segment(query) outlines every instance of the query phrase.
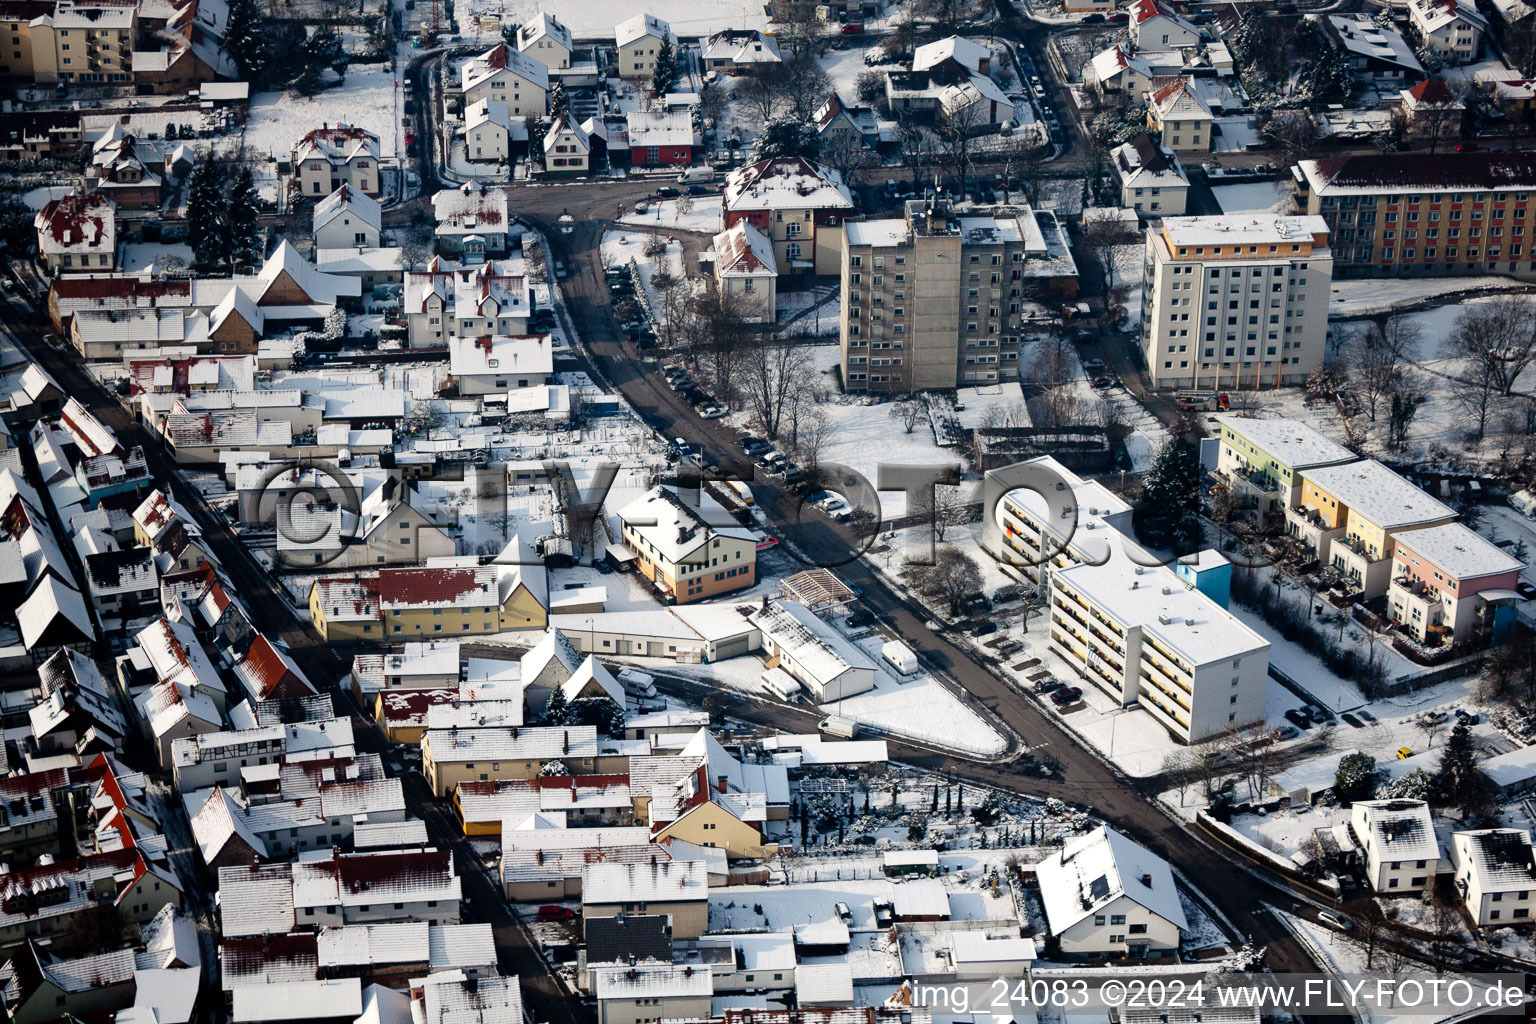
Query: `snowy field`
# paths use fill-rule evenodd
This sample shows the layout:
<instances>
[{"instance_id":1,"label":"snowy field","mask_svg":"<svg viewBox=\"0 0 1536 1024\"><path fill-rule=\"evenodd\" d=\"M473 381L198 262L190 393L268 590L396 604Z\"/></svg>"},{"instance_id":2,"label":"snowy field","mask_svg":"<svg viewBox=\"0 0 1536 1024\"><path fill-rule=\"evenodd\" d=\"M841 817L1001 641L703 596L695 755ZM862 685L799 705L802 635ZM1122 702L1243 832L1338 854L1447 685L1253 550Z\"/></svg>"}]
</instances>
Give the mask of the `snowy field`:
<instances>
[{"instance_id":1,"label":"snowy field","mask_svg":"<svg viewBox=\"0 0 1536 1024\"><path fill-rule=\"evenodd\" d=\"M473 20L483 13L500 16L503 25L523 22L542 12L552 15L569 27L576 40L600 40L612 45L615 22L638 12L640 8L617 10L606 6L566 0L462 0L453 6L460 30L474 39L480 34ZM744 5L734 0L649 0L643 10L669 23L675 34L682 39L700 37L726 28L767 28L768 19L763 6Z\"/></svg>"},{"instance_id":2,"label":"snowy field","mask_svg":"<svg viewBox=\"0 0 1536 1024\"><path fill-rule=\"evenodd\" d=\"M1211 190L1224 214L1251 212L1289 212L1294 206L1291 191L1272 181L1262 181L1250 183L1212 186Z\"/></svg>"},{"instance_id":3,"label":"snowy field","mask_svg":"<svg viewBox=\"0 0 1536 1024\"><path fill-rule=\"evenodd\" d=\"M390 65L376 64L349 66L343 85L323 91L308 99L294 92L260 92L252 96L244 137L246 156L262 158L286 158L294 144L306 133L323 125L350 124L379 134L382 159L398 156L400 144L395 74Z\"/></svg>"},{"instance_id":4,"label":"snowy field","mask_svg":"<svg viewBox=\"0 0 1536 1024\"><path fill-rule=\"evenodd\" d=\"M1472 277L1418 278L1370 278L1334 280L1332 284L1329 314L1331 320L1384 313L1401 306L1429 300L1439 296L1502 290L1528 290L1530 285L1510 278L1491 276Z\"/></svg>"},{"instance_id":5,"label":"snowy field","mask_svg":"<svg viewBox=\"0 0 1536 1024\"><path fill-rule=\"evenodd\" d=\"M646 212L631 211L624 214L620 219L623 224L702 233L715 234L721 230L722 216L719 197L711 195L684 199L664 200L654 204Z\"/></svg>"}]
</instances>

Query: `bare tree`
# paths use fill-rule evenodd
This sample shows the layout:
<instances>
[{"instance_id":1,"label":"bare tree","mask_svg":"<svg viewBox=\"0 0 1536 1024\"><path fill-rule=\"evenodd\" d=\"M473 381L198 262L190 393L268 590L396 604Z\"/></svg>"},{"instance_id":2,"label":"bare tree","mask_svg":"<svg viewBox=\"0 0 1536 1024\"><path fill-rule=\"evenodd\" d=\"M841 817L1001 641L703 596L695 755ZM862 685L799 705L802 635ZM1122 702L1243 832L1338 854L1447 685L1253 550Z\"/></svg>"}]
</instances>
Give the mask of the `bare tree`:
<instances>
[{"instance_id":1,"label":"bare tree","mask_svg":"<svg viewBox=\"0 0 1536 1024\"><path fill-rule=\"evenodd\" d=\"M1354 371L1351 378L1354 391L1362 403L1371 423L1375 423L1380 409L1391 401L1391 396L1403 388L1404 363L1411 358L1418 346L1420 335L1417 325L1408 317L1391 317L1383 324L1372 323L1366 331L1358 333L1347 354Z\"/></svg>"},{"instance_id":2,"label":"bare tree","mask_svg":"<svg viewBox=\"0 0 1536 1024\"><path fill-rule=\"evenodd\" d=\"M893 404L889 414L891 418L900 421L904 428L904 432L910 434L925 417L926 411L922 401L910 399L903 401L899 401Z\"/></svg>"},{"instance_id":3,"label":"bare tree","mask_svg":"<svg viewBox=\"0 0 1536 1024\"><path fill-rule=\"evenodd\" d=\"M1196 781L1190 755L1187 750L1181 747L1175 747L1165 757L1162 764L1162 770L1165 781L1172 788L1177 788L1179 792L1180 806L1184 805L1188 787Z\"/></svg>"},{"instance_id":4,"label":"bare tree","mask_svg":"<svg viewBox=\"0 0 1536 1024\"><path fill-rule=\"evenodd\" d=\"M779 80L773 74L754 72L741 76L732 89L733 96L747 107L749 112L756 115L764 123L772 120L782 98L782 94Z\"/></svg>"},{"instance_id":5,"label":"bare tree","mask_svg":"<svg viewBox=\"0 0 1536 1024\"><path fill-rule=\"evenodd\" d=\"M1496 397L1499 393L1498 373L1495 367L1497 359L1490 354L1486 357L1469 359L1461 373L1451 379L1451 390L1454 401L1468 418L1473 438L1480 442L1485 436L1488 422L1493 410Z\"/></svg>"},{"instance_id":6,"label":"bare tree","mask_svg":"<svg viewBox=\"0 0 1536 1024\"><path fill-rule=\"evenodd\" d=\"M1310 112L1304 109L1276 112L1264 127L1262 132L1279 148L1280 154L1275 166L1276 176L1282 180L1288 180L1291 167L1314 151L1321 139L1321 133Z\"/></svg>"},{"instance_id":7,"label":"bare tree","mask_svg":"<svg viewBox=\"0 0 1536 1024\"><path fill-rule=\"evenodd\" d=\"M968 192L969 178L973 160L973 150L976 133L985 124L980 102L965 102L962 98L942 108L935 122L934 131L941 144L940 153L948 158L949 164L957 180L957 191L961 194Z\"/></svg>"},{"instance_id":8,"label":"bare tree","mask_svg":"<svg viewBox=\"0 0 1536 1024\"><path fill-rule=\"evenodd\" d=\"M824 405L818 404L811 406L808 412L800 417L796 449L803 463L811 469L819 468L821 453L835 437L839 428L838 424L828 413Z\"/></svg>"},{"instance_id":9,"label":"bare tree","mask_svg":"<svg viewBox=\"0 0 1536 1024\"><path fill-rule=\"evenodd\" d=\"M918 14L935 22L943 33L955 33L961 31L971 19L976 16L976 0L917 0L916 10Z\"/></svg>"},{"instance_id":10,"label":"bare tree","mask_svg":"<svg viewBox=\"0 0 1536 1024\"><path fill-rule=\"evenodd\" d=\"M1465 107L1447 88L1442 98L1429 102L1420 102L1409 115L1411 136L1426 147L1430 154L1436 153L1439 148L1460 137Z\"/></svg>"},{"instance_id":11,"label":"bare tree","mask_svg":"<svg viewBox=\"0 0 1536 1024\"><path fill-rule=\"evenodd\" d=\"M696 361L710 385L709 390L720 401L731 403L738 394L738 378L748 338L751 333L746 320L745 298L736 293L724 293L717 289L695 305L695 315L689 319Z\"/></svg>"},{"instance_id":12,"label":"bare tree","mask_svg":"<svg viewBox=\"0 0 1536 1024\"><path fill-rule=\"evenodd\" d=\"M1426 749L1432 748L1435 738L1446 726L1446 720L1442 718L1423 717L1419 721L1419 727L1426 739Z\"/></svg>"},{"instance_id":13,"label":"bare tree","mask_svg":"<svg viewBox=\"0 0 1536 1024\"><path fill-rule=\"evenodd\" d=\"M915 522L925 522L931 525L934 537L938 542L943 543L951 529L964 523L967 510L967 502L964 487L956 485L935 484L908 508L908 514Z\"/></svg>"},{"instance_id":14,"label":"bare tree","mask_svg":"<svg viewBox=\"0 0 1536 1024\"><path fill-rule=\"evenodd\" d=\"M745 399L766 438L773 441L779 438L786 410L799 385L800 371L809 361L807 349L777 336L765 333L745 338L738 376Z\"/></svg>"},{"instance_id":15,"label":"bare tree","mask_svg":"<svg viewBox=\"0 0 1536 1024\"><path fill-rule=\"evenodd\" d=\"M1500 394L1510 394L1519 376L1536 358L1536 303L1527 297L1511 295L1469 305L1457 317L1449 345L1452 352L1468 361L1486 364L1488 376Z\"/></svg>"},{"instance_id":16,"label":"bare tree","mask_svg":"<svg viewBox=\"0 0 1536 1024\"><path fill-rule=\"evenodd\" d=\"M1136 243L1135 233L1122 222L1107 218L1092 218L1084 224L1079 237L1079 248L1095 263L1103 276L1106 294L1115 287L1115 259L1117 247Z\"/></svg>"},{"instance_id":17,"label":"bare tree","mask_svg":"<svg viewBox=\"0 0 1536 1024\"><path fill-rule=\"evenodd\" d=\"M1463 927L1459 908L1442 893L1437 890L1431 900L1428 922L1432 937L1430 945L1431 963L1436 973L1442 973L1448 965L1454 962L1455 952L1462 944Z\"/></svg>"},{"instance_id":18,"label":"bare tree","mask_svg":"<svg viewBox=\"0 0 1536 1024\"><path fill-rule=\"evenodd\" d=\"M837 171L850 187L857 186L865 170L878 164L875 155L860 139L853 137L851 133L841 133L834 136L821 147L818 161Z\"/></svg>"},{"instance_id":19,"label":"bare tree","mask_svg":"<svg viewBox=\"0 0 1536 1024\"><path fill-rule=\"evenodd\" d=\"M778 68L777 74L782 81L782 90L792 113L801 120L808 122L815 111L826 98L831 89L831 81L817 59L819 52L806 51L795 55L777 65L768 65Z\"/></svg>"}]
</instances>

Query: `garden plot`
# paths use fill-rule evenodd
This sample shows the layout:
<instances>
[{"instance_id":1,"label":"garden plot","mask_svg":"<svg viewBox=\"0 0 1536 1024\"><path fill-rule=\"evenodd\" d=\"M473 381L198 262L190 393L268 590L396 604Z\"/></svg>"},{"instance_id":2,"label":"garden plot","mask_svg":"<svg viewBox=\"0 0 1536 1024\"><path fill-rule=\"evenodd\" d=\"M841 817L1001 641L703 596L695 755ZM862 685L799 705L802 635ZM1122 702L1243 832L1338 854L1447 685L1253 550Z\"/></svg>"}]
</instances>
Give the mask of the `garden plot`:
<instances>
[{"instance_id":1,"label":"garden plot","mask_svg":"<svg viewBox=\"0 0 1536 1024\"><path fill-rule=\"evenodd\" d=\"M350 65L343 82L307 98L288 90L280 92L264 91L252 95L243 140L247 157L286 159L295 143L307 133L326 124L345 123L371 131L379 136L382 159L389 160L400 154L399 119L397 112L397 81L391 64ZM331 72L324 77L330 82Z\"/></svg>"}]
</instances>

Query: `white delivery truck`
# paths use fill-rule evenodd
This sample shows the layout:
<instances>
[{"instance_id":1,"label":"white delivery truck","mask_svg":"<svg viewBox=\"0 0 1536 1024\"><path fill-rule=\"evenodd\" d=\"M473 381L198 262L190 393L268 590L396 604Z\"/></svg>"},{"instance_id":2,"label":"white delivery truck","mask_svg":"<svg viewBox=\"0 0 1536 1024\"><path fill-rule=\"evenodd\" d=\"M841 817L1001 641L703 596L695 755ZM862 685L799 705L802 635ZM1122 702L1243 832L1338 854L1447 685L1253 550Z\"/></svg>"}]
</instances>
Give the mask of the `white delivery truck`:
<instances>
[{"instance_id":1,"label":"white delivery truck","mask_svg":"<svg viewBox=\"0 0 1536 1024\"><path fill-rule=\"evenodd\" d=\"M919 668L918 659L914 652L899 640L891 640L884 643L881 653L884 662L902 676L909 676L918 672Z\"/></svg>"},{"instance_id":2,"label":"white delivery truck","mask_svg":"<svg viewBox=\"0 0 1536 1024\"><path fill-rule=\"evenodd\" d=\"M818 725L819 731L829 736L847 739L853 739L857 731L857 723L853 720L837 716L826 716Z\"/></svg>"}]
</instances>

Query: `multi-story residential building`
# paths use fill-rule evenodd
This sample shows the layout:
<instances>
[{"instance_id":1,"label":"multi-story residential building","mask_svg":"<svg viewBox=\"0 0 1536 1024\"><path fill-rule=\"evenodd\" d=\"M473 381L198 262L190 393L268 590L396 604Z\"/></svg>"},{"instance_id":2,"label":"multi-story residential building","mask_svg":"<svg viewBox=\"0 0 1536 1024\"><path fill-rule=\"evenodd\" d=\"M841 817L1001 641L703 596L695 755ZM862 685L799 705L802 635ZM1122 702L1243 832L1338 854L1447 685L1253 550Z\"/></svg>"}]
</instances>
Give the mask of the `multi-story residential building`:
<instances>
[{"instance_id":1,"label":"multi-story residential building","mask_svg":"<svg viewBox=\"0 0 1536 1024\"><path fill-rule=\"evenodd\" d=\"M450 376L463 396L505 394L509 391L549 384L553 380L554 368L551 338L547 335L452 337L448 344Z\"/></svg>"},{"instance_id":2,"label":"multi-story residential building","mask_svg":"<svg viewBox=\"0 0 1536 1024\"><path fill-rule=\"evenodd\" d=\"M712 970L677 964L644 963L632 967L616 966L594 968L591 973L591 984L597 1003L597 1024L649 1024L659 1020L682 1019L702 1020L711 1017L713 989Z\"/></svg>"},{"instance_id":3,"label":"multi-story residential building","mask_svg":"<svg viewBox=\"0 0 1536 1024\"><path fill-rule=\"evenodd\" d=\"M312 234L318 249L336 248L379 247L382 222L381 205L378 200L362 193L348 185L344 185L316 204L312 217Z\"/></svg>"},{"instance_id":4,"label":"multi-story residential building","mask_svg":"<svg viewBox=\"0 0 1536 1024\"><path fill-rule=\"evenodd\" d=\"M1121 206L1152 218L1183 215L1186 211L1189 182L1176 155L1150 134L1143 134L1130 140L1113 150L1111 156L1113 166L1121 182Z\"/></svg>"},{"instance_id":5,"label":"multi-story residential building","mask_svg":"<svg viewBox=\"0 0 1536 1024\"><path fill-rule=\"evenodd\" d=\"M1536 219L1532 199L1536 192L1536 152L1518 151L1504 153L1368 154L1301 161L1293 170L1297 207L1323 218L1330 230L1338 275L1366 274L1425 275L1507 273L1526 279L1536 278Z\"/></svg>"},{"instance_id":6,"label":"multi-story residential building","mask_svg":"<svg viewBox=\"0 0 1536 1024\"><path fill-rule=\"evenodd\" d=\"M1384 894L1420 895L1433 884L1439 861L1439 846L1427 804L1423 800L1394 799L1356 801L1351 808L1350 827L1365 854L1366 877L1375 891Z\"/></svg>"},{"instance_id":7,"label":"multi-story residential building","mask_svg":"<svg viewBox=\"0 0 1536 1024\"><path fill-rule=\"evenodd\" d=\"M1453 832L1448 853L1454 870L1454 885L1462 899L1468 915L1478 928L1529 925L1536 903L1536 862L1528 829L1493 828Z\"/></svg>"},{"instance_id":8,"label":"multi-story residential building","mask_svg":"<svg viewBox=\"0 0 1536 1024\"><path fill-rule=\"evenodd\" d=\"M1392 575L1395 540L1399 534L1452 522L1456 512L1375 460L1312 468L1304 475L1300 504L1286 507L1287 533L1301 541L1325 565L1330 565L1368 599L1385 595Z\"/></svg>"},{"instance_id":9,"label":"multi-story residential building","mask_svg":"<svg viewBox=\"0 0 1536 1024\"><path fill-rule=\"evenodd\" d=\"M543 145L543 155L546 171L552 174L582 174L588 172L590 165L591 143L589 134L577 124L574 118L567 114L563 120L550 128L545 137Z\"/></svg>"},{"instance_id":10,"label":"multi-story residential building","mask_svg":"<svg viewBox=\"0 0 1536 1024\"><path fill-rule=\"evenodd\" d=\"M466 158L475 162L501 162L508 158L514 136L514 124L505 104L490 98L466 105L464 125L461 131L464 136Z\"/></svg>"},{"instance_id":11,"label":"multi-story residential building","mask_svg":"<svg viewBox=\"0 0 1536 1024\"><path fill-rule=\"evenodd\" d=\"M1407 5L1412 27L1421 44L1450 64L1464 64L1474 61L1480 53L1482 42L1489 29L1488 20L1470 0L1409 0Z\"/></svg>"},{"instance_id":12,"label":"multi-story residential building","mask_svg":"<svg viewBox=\"0 0 1536 1024\"><path fill-rule=\"evenodd\" d=\"M678 860L647 864L588 864L583 871L583 923L596 918L642 913L671 915L673 938L700 938L708 929L708 881L705 861Z\"/></svg>"},{"instance_id":13,"label":"multi-story residential building","mask_svg":"<svg viewBox=\"0 0 1536 1024\"><path fill-rule=\"evenodd\" d=\"M290 157L294 175L298 178L303 196L317 197L331 194L343 185L347 185L368 196L377 197L381 191L380 152L379 137L371 131L345 124L310 131L293 146Z\"/></svg>"},{"instance_id":14,"label":"multi-story residential building","mask_svg":"<svg viewBox=\"0 0 1536 1024\"><path fill-rule=\"evenodd\" d=\"M700 491L698 505L689 504L675 489L658 485L619 511L622 541L635 554L638 568L668 604L687 603L750 587L756 582L756 540L751 531L738 526L726 510Z\"/></svg>"},{"instance_id":15,"label":"multi-story residential building","mask_svg":"<svg viewBox=\"0 0 1536 1024\"><path fill-rule=\"evenodd\" d=\"M1147 232L1142 333L1146 363L1153 384L1160 388L1251 388L1301 384L1323 361L1333 263L1327 224L1319 216L1246 215L1169 218Z\"/></svg>"},{"instance_id":16,"label":"multi-story residential building","mask_svg":"<svg viewBox=\"0 0 1536 1024\"><path fill-rule=\"evenodd\" d=\"M1387 592L1388 616L1422 643L1462 643L1470 640L1498 642L1516 618L1516 604L1522 599L1515 589L1525 564L1459 522L1398 534L1394 547L1392 579Z\"/></svg>"},{"instance_id":17,"label":"multi-story residential building","mask_svg":"<svg viewBox=\"0 0 1536 1024\"><path fill-rule=\"evenodd\" d=\"M716 287L741 313L747 321L771 323L775 321L777 268L772 242L766 233L748 221L739 221L730 228L714 236Z\"/></svg>"},{"instance_id":18,"label":"multi-story residential building","mask_svg":"<svg viewBox=\"0 0 1536 1024\"><path fill-rule=\"evenodd\" d=\"M840 353L844 383L849 390L889 392L952 388L1018 379L1021 309L1044 293L1075 294L1076 272L1055 217L1020 206L998 207L986 212L957 213L949 200L909 200L902 218L849 221L843 229Z\"/></svg>"},{"instance_id":19,"label":"multi-story residential building","mask_svg":"<svg viewBox=\"0 0 1536 1024\"><path fill-rule=\"evenodd\" d=\"M460 83L464 104L469 105L488 99L504 104L512 117L543 116L547 111L547 97L549 89L549 67L538 60L502 43L466 62L460 69Z\"/></svg>"},{"instance_id":20,"label":"multi-story residential building","mask_svg":"<svg viewBox=\"0 0 1536 1024\"><path fill-rule=\"evenodd\" d=\"M137 4L60 0L50 13L30 22L32 73L38 83L101 83L126 82L132 79L133 49L137 31Z\"/></svg>"},{"instance_id":21,"label":"multi-story residential building","mask_svg":"<svg viewBox=\"0 0 1536 1024\"><path fill-rule=\"evenodd\" d=\"M50 201L34 216L38 258L49 276L65 273L99 273L117 269L116 212L113 202L101 193L75 193Z\"/></svg>"},{"instance_id":22,"label":"multi-story residential building","mask_svg":"<svg viewBox=\"0 0 1536 1024\"><path fill-rule=\"evenodd\" d=\"M668 23L646 12L618 24L615 29L615 38L620 76L626 78L647 78L653 74L657 54L664 43L676 48L676 37Z\"/></svg>"},{"instance_id":23,"label":"multi-story residential building","mask_svg":"<svg viewBox=\"0 0 1536 1024\"><path fill-rule=\"evenodd\" d=\"M514 272L516 263L492 260L465 266L435 256L423 271L406 271L403 310L407 320L409 342L412 348L443 348L450 337L511 336L526 335L533 312L532 294L523 275Z\"/></svg>"},{"instance_id":24,"label":"multi-story residential building","mask_svg":"<svg viewBox=\"0 0 1536 1024\"><path fill-rule=\"evenodd\" d=\"M780 274L835 274L840 258L841 235L837 227L856 209L851 193L836 170L801 158L764 159L731 172L723 191L724 229L743 221L753 224L771 238Z\"/></svg>"},{"instance_id":25,"label":"multi-story residential building","mask_svg":"<svg viewBox=\"0 0 1536 1024\"><path fill-rule=\"evenodd\" d=\"M983 520L982 546L993 558L1009 566L1037 586L1047 585L1052 572L1082 563L1103 563L1123 540L1112 524L1131 510L1129 505L1098 481L1083 479L1048 455L1021 464L1026 472L1038 468L1045 480L1035 480L1032 487L1021 486L1009 471L989 471L984 478L983 507L994 511ZM1051 479L1063 485L1057 489Z\"/></svg>"},{"instance_id":26,"label":"multi-story residential building","mask_svg":"<svg viewBox=\"0 0 1536 1024\"><path fill-rule=\"evenodd\" d=\"M1260 419L1220 414L1217 418L1221 428L1217 473L1226 480L1234 496L1245 505L1251 504L1261 514L1275 513L1299 504L1304 473L1316 467L1336 465L1354 461L1356 457L1350 450L1328 438L1306 423L1292 419Z\"/></svg>"},{"instance_id":27,"label":"multi-story residential building","mask_svg":"<svg viewBox=\"0 0 1536 1024\"><path fill-rule=\"evenodd\" d=\"M1411 83L1422 77L1424 70L1411 45L1394 26L1378 24L1369 14L1327 14L1318 19L1331 42L1344 56L1353 77L1360 82L1382 88L1392 89Z\"/></svg>"},{"instance_id":28,"label":"multi-story residential building","mask_svg":"<svg viewBox=\"0 0 1536 1024\"><path fill-rule=\"evenodd\" d=\"M1143 566L1115 544L1106 563L1068 566L1050 574L1050 646L1081 676L1125 706L1140 704L1164 728L1182 742L1196 743L1263 720L1270 644L1206 595L1167 568Z\"/></svg>"},{"instance_id":29,"label":"multi-story residential building","mask_svg":"<svg viewBox=\"0 0 1536 1024\"><path fill-rule=\"evenodd\" d=\"M541 12L532 17L519 28L517 35L517 45L520 52L544 65L548 69L570 69L574 50L571 32L568 27L551 15Z\"/></svg>"}]
</instances>

